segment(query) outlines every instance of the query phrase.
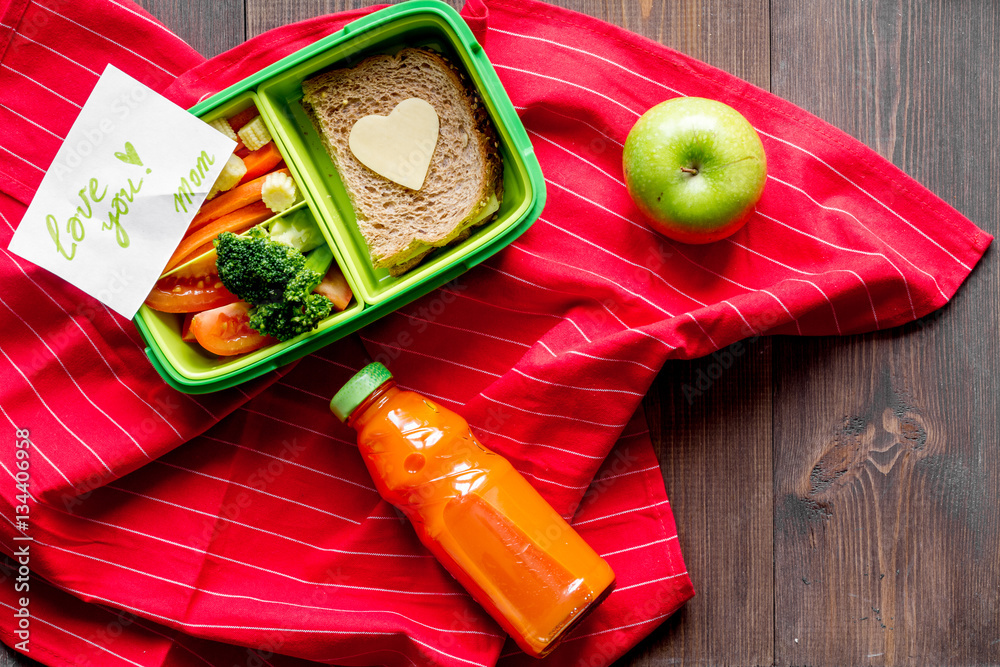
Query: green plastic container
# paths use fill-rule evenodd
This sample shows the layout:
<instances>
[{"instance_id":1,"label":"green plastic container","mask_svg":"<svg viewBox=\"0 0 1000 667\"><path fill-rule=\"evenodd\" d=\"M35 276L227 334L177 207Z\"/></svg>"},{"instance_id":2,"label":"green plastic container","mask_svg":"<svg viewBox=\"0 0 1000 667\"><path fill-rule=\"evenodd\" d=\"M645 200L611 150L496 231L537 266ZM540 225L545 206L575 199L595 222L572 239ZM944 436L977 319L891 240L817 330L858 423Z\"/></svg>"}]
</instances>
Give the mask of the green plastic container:
<instances>
[{"instance_id":1,"label":"green plastic container","mask_svg":"<svg viewBox=\"0 0 1000 667\"><path fill-rule=\"evenodd\" d=\"M544 180L528 136L493 68L463 19L449 6L437 0L411 0L371 14L256 73L190 109L193 114L207 120L231 116L255 103L305 198L294 208L306 210L317 221L355 296L348 308L325 319L314 332L235 358L218 357L180 339L180 317L141 307L134 321L147 346L145 352L160 375L174 388L192 394L218 391L261 376L345 336L450 281L497 252L524 232L540 215L545 199ZM302 81L322 71L348 65L370 55L394 52L406 46L428 47L445 55L466 73L483 101L498 132L504 169L504 197L496 218L457 246L434 253L427 261L397 279L373 267L342 182L300 103Z\"/></svg>"}]
</instances>

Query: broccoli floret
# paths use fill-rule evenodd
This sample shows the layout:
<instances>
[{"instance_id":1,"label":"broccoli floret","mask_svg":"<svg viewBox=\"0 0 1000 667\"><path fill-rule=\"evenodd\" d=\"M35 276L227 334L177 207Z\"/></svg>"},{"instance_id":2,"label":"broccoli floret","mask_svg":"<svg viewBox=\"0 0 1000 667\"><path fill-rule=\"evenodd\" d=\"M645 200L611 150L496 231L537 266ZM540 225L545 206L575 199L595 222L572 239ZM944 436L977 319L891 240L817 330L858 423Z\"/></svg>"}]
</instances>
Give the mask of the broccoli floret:
<instances>
[{"instance_id":1,"label":"broccoli floret","mask_svg":"<svg viewBox=\"0 0 1000 667\"><path fill-rule=\"evenodd\" d=\"M301 300L304 296L309 294L320 282L325 274L309 268L304 268L287 283L284 295L286 301L293 302Z\"/></svg>"},{"instance_id":2,"label":"broccoli floret","mask_svg":"<svg viewBox=\"0 0 1000 667\"><path fill-rule=\"evenodd\" d=\"M220 235L216 244L219 277L225 288L241 299L252 304L272 303L282 300L287 284L304 269L305 259L301 252L289 246L271 241L263 229L254 227L243 237L228 232Z\"/></svg>"},{"instance_id":3,"label":"broccoli floret","mask_svg":"<svg viewBox=\"0 0 1000 667\"><path fill-rule=\"evenodd\" d=\"M252 328L265 335L271 336L281 341L288 340L298 335L314 330L319 322L330 314L333 304L325 297L319 294L307 294L302 300L293 302L288 301L276 303L259 305L251 309L249 324Z\"/></svg>"},{"instance_id":4,"label":"broccoli floret","mask_svg":"<svg viewBox=\"0 0 1000 667\"><path fill-rule=\"evenodd\" d=\"M326 273L333 260L332 250L325 243L305 256L296 249L273 240L261 228L253 228L247 235L242 237L227 233L221 235L216 245L218 254L217 265L220 278L226 288L237 296L253 305L249 312L250 326L262 334L284 341L316 328L321 320L330 314L333 305L325 296L311 293Z\"/></svg>"}]
</instances>

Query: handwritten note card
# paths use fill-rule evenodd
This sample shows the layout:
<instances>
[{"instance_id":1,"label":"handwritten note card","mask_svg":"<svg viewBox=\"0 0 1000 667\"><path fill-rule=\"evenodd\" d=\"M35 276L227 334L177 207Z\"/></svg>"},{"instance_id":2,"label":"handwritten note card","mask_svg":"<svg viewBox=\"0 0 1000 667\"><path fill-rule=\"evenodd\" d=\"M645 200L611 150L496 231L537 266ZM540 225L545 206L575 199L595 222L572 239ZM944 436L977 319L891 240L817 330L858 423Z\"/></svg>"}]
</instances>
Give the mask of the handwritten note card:
<instances>
[{"instance_id":1,"label":"handwritten note card","mask_svg":"<svg viewBox=\"0 0 1000 667\"><path fill-rule=\"evenodd\" d=\"M234 141L114 67L108 65L57 154L9 245L10 251L58 275L127 318L133 317L156 281L236 145Z\"/></svg>"}]
</instances>

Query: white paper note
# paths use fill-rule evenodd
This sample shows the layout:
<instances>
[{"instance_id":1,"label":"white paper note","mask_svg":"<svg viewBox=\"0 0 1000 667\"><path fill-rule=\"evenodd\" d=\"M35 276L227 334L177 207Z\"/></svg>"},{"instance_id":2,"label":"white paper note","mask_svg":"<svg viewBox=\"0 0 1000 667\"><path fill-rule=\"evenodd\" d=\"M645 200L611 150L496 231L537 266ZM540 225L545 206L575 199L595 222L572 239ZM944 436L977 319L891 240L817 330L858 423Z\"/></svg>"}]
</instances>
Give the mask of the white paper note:
<instances>
[{"instance_id":1,"label":"white paper note","mask_svg":"<svg viewBox=\"0 0 1000 667\"><path fill-rule=\"evenodd\" d=\"M155 283L237 143L113 66L108 65L54 159L8 247L12 252L56 274L124 316L132 318Z\"/></svg>"}]
</instances>

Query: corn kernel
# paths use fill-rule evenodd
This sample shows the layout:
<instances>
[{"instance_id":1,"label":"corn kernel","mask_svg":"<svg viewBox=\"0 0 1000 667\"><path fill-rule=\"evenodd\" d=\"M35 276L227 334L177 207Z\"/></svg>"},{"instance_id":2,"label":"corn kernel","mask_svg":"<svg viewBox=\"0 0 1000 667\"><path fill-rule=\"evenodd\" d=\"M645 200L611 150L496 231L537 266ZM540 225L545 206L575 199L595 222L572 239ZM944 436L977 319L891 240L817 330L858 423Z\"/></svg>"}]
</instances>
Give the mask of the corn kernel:
<instances>
[{"instance_id":1,"label":"corn kernel","mask_svg":"<svg viewBox=\"0 0 1000 667\"><path fill-rule=\"evenodd\" d=\"M294 180L283 172L274 172L267 175L262 186L262 199L266 206L274 213L279 213L291 207L297 199L297 189Z\"/></svg>"},{"instance_id":2,"label":"corn kernel","mask_svg":"<svg viewBox=\"0 0 1000 667\"><path fill-rule=\"evenodd\" d=\"M234 132L227 119L223 118L220 118L207 123L212 127L232 140L236 141L237 137L236 133Z\"/></svg>"},{"instance_id":3,"label":"corn kernel","mask_svg":"<svg viewBox=\"0 0 1000 667\"><path fill-rule=\"evenodd\" d=\"M222 171L210 190L208 199L212 198L217 194L228 190L236 186L246 173L247 169L242 159L234 154L230 156Z\"/></svg>"}]
</instances>

